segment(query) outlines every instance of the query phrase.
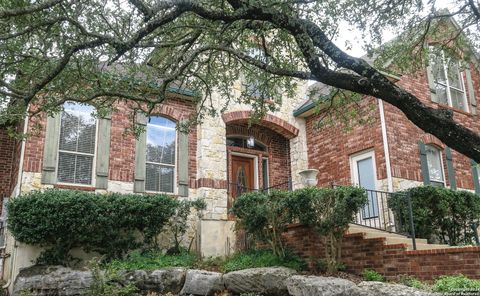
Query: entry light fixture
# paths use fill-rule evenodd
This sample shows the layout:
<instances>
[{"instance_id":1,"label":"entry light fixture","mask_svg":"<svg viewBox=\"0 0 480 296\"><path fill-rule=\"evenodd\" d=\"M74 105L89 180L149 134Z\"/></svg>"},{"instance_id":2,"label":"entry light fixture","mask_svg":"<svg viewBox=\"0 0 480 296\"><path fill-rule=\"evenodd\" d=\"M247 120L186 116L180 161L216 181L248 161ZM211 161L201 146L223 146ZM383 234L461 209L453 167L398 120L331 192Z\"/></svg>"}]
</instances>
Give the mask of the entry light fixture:
<instances>
[{"instance_id":1,"label":"entry light fixture","mask_svg":"<svg viewBox=\"0 0 480 296\"><path fill-rule=\"evenodd\" d=\"M255 140L253 136L251 136L247 138L247 147L249 148L253 148L255 145Z\"/></svg>"}]
</instances>

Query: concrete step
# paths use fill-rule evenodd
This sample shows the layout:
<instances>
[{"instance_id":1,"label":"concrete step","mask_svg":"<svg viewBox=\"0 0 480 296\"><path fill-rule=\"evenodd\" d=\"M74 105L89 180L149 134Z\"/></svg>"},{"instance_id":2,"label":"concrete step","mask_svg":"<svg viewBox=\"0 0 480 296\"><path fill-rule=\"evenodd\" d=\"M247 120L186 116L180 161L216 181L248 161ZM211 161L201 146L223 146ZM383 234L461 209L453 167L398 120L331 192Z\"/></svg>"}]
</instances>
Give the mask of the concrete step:
<instances>
[{"instance_id":1,"label":"concrete step","mask_svg":"<svg viewBox=\"0 0 480 296\"><path fill-rule=\"evenodd\" d=\"M386 245L401 244L406 244L408 250L413 250L413 244L412 239L406 236L377 229L370 228L355 224L350 224L349 227L348 233L364 233L366 238L378 238L383 237L386 239L385 243ZM416 244L417 250L440 249L449 248L451 247L447 245L437 244L429 244L426 239L416 238Z\"/></svg>"}]
</instances>

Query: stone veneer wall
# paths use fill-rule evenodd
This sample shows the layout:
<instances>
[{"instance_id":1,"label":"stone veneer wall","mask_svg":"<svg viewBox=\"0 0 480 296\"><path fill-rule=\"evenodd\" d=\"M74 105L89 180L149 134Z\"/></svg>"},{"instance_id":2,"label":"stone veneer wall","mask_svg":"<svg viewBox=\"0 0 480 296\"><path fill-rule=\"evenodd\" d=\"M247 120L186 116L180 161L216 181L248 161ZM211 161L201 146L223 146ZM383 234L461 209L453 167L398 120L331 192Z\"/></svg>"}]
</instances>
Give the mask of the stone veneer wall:
<instances>
[{"instance_id":1,"label":"stone veneer wall","mask_svg":"<svg viewBox=\"0 0 480 296\"><path fill-rule=\"evenodd\" d=\"M385 245L385 238L364 238L363 233L345 234L342 246L342 262L346 265L347 271L360 275L366 269L372 269L383 275L389 280L396 280L399 275L408 274L422 280L431 280L442 275L449 275L461 273L471 278L480 279L480 247L471 247L407 251L407 245L401 244ZM301 256L309 263L309 267L313 268L316 261L324 257L324 248L320 238L314 230L301 225L292 225L284 236L288 246Z\"/></svg>"}]
</instances>

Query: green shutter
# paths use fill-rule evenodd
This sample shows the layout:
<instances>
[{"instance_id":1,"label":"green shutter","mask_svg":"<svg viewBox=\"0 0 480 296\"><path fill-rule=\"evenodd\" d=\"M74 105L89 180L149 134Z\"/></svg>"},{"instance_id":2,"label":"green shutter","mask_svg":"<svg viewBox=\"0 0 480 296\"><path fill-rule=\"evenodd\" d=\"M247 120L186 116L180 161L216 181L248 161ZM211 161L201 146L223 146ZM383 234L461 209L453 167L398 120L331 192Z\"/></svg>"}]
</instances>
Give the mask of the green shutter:
<instances>
[{"instance_id":1,"label":"green shutter","mask_svg":"<svg viewBox=\"0 0 480 296\"><path fill-rule=\"evenodd\" d=\"M188 137L188 133L184 132L179 132L178 135L178 195L184 197L188 196L188 162L189 158Z\"/></svg>"},{"instance_id":2,"label":"green shutter","mask_svg":"<svg viewBox=\"0 0 480 296\"><path fill-rule=\"evenodd\" d=\"M145 192L145 185L146 163L146 133L147 117L142 113L137 113L136 119L136 123L138 127L142 128L144 131L138 136L136 140L135 161L134 192Z\"/></svg>"},{"instance_id":3,"label":"green shutter","mask_svg":"<svg viewBox=\"0 0 480 296\"><path fill-rule=\"evenodd\" d=\"M61 116L61 112L52 117L48 116L47 120L45 138L44 150L42 168L42 184L55 184L57 179L56 176L56 172L58 152L58 146L60 134Z\"/></svg>"},{"instance_id":4,"label":"green shutter","mask_svg":"<svg viewBox=\"0 0 480 296\"><path fill-rule=\"evenodd\" d=\"M473 181L474 185L475 193L480 194L480 187L479 172L479 168L477 163L472 159L471 161L472 171Z\"/></svg>"},{"instance_id":5,"label":"green shutter","mask_svg":"<svg viewBox=\"0 0 480 296\"><path fill-rule=\"evenodd\" d=\"M421 168L424 185L430 185L430 180L428 167L428 163L427 158L425 145L422 141L418 141L418 143L420 154Z\"/></svg>"},{"instance_id":6,"label":"green shutter","mask_svg":"<svg viewBox=\"0 0 480 296\"><path fill-rule=\"evenodd\" d=\"M454 169L452 156L451 149L448 147L446 147L445 150L447 165L448 174L450 186L451 189L455 190L457 189L456 182L455 173Z\"/></svg>"},{"instance_id":7,"label":"green shutter","mask_svg":"<svg viewBox=\"0 0 480 296\"><path fill-rule=\"evenodd\" d=\"M466 71L465 69L467 87L468 95L470 106L470 112L473 114L477 114L477 102L475 97L475 93L470 69L467 67Z\"/></svg>"},{"instance_id":8,"label":"green shutter","mask_svg":"<svg viewBox=\"0 0 480 296\"><path fill-rule=\"evenodd\" d=\"M97 151L96 166L96 188L101 189L107 189L108 185L109 160L110 144L110 135L111 121L111 117L112 116L108 115L103 118L99 118L98 123Z\"/></svg>"},{"instance_id":9,"label":"green shutter","mask_svg":"<svg viewBox=\"0 0 480 296\"><path fill-rule=\"evenodd\" d=\"M430 94L431 96L431 100L434 102L438 102L437 96L436 93L436 85L434 79L433 70L430 64L427 67L426 72L427 70L427 77L429 85Z\"/></svg>"}]
</instances>

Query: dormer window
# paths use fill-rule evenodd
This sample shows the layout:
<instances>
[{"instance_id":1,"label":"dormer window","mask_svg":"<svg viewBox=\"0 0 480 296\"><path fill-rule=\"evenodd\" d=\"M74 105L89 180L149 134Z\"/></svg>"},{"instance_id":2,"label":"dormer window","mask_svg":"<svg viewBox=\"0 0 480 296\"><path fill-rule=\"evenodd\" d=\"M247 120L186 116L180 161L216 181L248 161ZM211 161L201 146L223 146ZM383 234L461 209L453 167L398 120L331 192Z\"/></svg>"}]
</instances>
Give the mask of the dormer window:
<instances>
[{"instance_id":1,"label":"dormer window","mask_svg":"<svg viewBox=\"0 0 480 296\"><path fill-rule=\"evenodd\" d=\"M469 110L465 84L459 61L445 55L443 51L431 51L430 58L430 62L432 78L433 79L437 102L440 104L447 105L453 108L468 112Z\"/></svg>"}]
</instances>

